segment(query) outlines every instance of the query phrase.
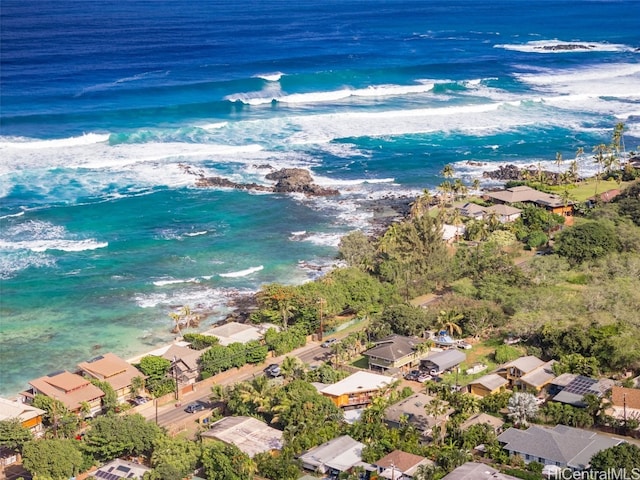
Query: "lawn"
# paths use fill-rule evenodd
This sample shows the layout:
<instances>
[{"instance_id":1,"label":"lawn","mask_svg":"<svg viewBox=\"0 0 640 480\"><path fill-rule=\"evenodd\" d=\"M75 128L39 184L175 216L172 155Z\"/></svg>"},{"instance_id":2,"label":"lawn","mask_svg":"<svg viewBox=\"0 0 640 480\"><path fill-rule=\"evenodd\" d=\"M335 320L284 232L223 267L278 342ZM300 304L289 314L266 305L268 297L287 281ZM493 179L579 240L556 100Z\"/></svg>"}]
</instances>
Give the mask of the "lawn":
<instances>
[{"instance_id":1,"label":"lawn","mask_svg":"<svg viewBox=\"0 0 640 480\"><path fill-rule=\"evenodd\" d=\"M568 189L571 200L582 202L595 195L596 189L596 181L594 178L590 178L575 185L568 185ZM615 189L624 189L632 182L623 182L619 184L614 180L608 179L610 180L601 180L598 184L598 188L597 190L600 194L608 190ZM548 189L559 195L564 191L565 186L550 186Z\"/></svg>"}]
</instances>

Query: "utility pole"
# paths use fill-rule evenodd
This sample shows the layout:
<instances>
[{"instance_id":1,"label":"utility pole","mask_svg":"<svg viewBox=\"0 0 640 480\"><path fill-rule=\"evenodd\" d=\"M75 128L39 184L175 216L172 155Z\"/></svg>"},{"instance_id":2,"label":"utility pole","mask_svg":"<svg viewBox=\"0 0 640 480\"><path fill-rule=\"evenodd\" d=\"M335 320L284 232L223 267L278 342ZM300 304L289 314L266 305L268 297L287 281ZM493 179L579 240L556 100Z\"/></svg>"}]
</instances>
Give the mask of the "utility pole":
<instances>
[{"instance_id":1,"label":"utility pole","mask_svg":"<svg viewBox=\"0 0 640 480\"><path fill-rule=\"evenodd\" d=\"M177 359L174 355L173 359L172 366L175 384L175 397L176 401L179 400L179 387L178 380L177 363Z\"/></svg>"}]
</instances>

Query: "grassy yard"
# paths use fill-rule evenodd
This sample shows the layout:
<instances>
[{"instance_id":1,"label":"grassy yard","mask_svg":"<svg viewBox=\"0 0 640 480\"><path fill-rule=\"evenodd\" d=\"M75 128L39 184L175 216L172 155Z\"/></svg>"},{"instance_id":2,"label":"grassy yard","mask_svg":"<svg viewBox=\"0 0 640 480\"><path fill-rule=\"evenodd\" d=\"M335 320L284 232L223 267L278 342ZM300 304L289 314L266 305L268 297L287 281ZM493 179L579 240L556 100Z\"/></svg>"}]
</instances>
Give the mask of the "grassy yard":
<instances>
[{"instance_id":1,"label":"grassy yard","mask_svg":"<svg viewBox=\"0 0 640 480\"><path fill-rule=\"evenodd\" d=\"M590 178L575 185L569 185L568 188L570 199L575 201L582 202L595 195L596 187L596 181L594 178ZM598 184L598 193L602 193L608 190L615 189L624 189L633 182L623 182L619 184L614 180L609 179L605 181L601 180ZM564 186L553 186L548 188L558 194L561 194L564 190Z\"/></svg>"},{"instance_id":2,"label":"grassy yard","mask_svg":"<svg viewBox=\"0 0 640 480\"><path fill-rule=\"evenodd\" d=\"M349 364L353 366L354 367L364 369L368 369L368 361L367 357L361 355L361 356L357 357L357 358Z\"/></svg>"}]
</instances>

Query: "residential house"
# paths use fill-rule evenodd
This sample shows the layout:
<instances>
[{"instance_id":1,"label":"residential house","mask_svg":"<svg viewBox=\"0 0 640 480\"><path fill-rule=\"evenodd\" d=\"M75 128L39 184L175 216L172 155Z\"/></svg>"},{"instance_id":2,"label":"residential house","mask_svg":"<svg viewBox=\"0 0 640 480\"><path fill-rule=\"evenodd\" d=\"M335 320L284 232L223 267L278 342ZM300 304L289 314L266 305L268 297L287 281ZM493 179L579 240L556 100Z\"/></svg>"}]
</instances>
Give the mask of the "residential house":
<instances>
[{"instance_id":1,"label":"residential house","mask_svg":"<svg viewBox=\"0 0 640 480\"><path fill-rule=\"evenodd\" d=\"M592 197L587 198L587 203L591 208L599 203L609 203L622 192L620 189L611 189Z\"/></svg>"},{"instance_id":2,"label":"residential house","mask_svg":"<svg viewBox=\"0 0 640 480\"><path fill-rule=\"evenodd\" d=\"M539 191L527 186L518 186L504 190L485 193L485 197L497 204L511 204L515 203L532 204L545 209L553 213L566 217L565 223L570 226L573 222L573 218L574 202L566 200L559 196Z\"/></svg>"},{"instance_id":3,"label":"residential house","mask_svg":"<svg viewBox=\"0 0 640 480\"><path fill-rule=\"evenodd\" d=\"M592 394L601 399L614 385L614 381L610 379L603 379L599 380L581 375L569 374L563 374L555 381L553 391L557 392L552 399L554 401L567 404L578 407L586 407L587 403L584 400L584 396L588 394Z\"/></svg>"},{"instance_id":4,"label":"residential house","mask_svg":"<svg viewBox=\"0 0 640 480\"><path fill-rule=\"evenodd\" d=\"M460 425L460 429L464 431L474 425L481 424L485 424L491 426L495 433L498 434L501 432L504 424L503 420L497 417L481 412L483 413L476 413L470 417Z\"/></svg>"},{"instance_id":5,"label":"residential house","mask_svg":"<svg viewBox=\"0 0 640 480\"><path fill-rule=\"evenodd\" d=\"M460 214L466 217L476 220L486 220L494 216L500 223L507 223L515 221L516 219L520 217L522 210L505 204L497 204L487 207L482 206L474 203L467 203L460 207L459 208Z\"/></svg>"},{"instance_id":6,"label":"residential house","mask_svg":"<svg viewBox=\"0 0 640 480\"><path fill-rule=\"evenodd\" d=\"M611 406L607 413L623 422L630 420L640 421L640 389L634 388L628 388L613 386L611 390Z\"/></svg>"},{"instance_id":7,"label":"residential house","mask_svg":"<svg viewBox=\"0 0 640 480\"><path fill-rule=\"evenodd\" d=\"M204 332L202 334L217 337L220 345L228 346L233 343L246 343L250 341L257 341L262 339L266 330L265 325L257 325L245 324L237 322L229 322L224 324L216 326Z\"/></svg>"},{"instance_id":8,"label":"residential house","mask_svg":"<svg viewBox=\"0 0 640 480\"><path fill-rule=\"evenodd\" d=\"M370 404L373 397L378 394L395 380L387 376L363 371L359 371L336 383L327 386L320 391L321 394L331 399L336 406L343 408L351 408L362 407Z\"/></svg>"},{"instance_id":9,"label":"residential house","mask_svg":"<svg viewBox=\"0 0 640 480\"><path fill-rule=\"evenodd\" d=\"M30 381L31 389L21 393L26 402L31 402L36 394L41 394L60 401L69 411L76 413L80 413L85 405L89 408L88 416L93 416L101 411L101 399L105 395L102 390L90 383L90 381L80 375L66 371L59 371Z\"/></svg>"},{"instance_id":10,"label":"residential house","mask_svg":"<svg viewBox=\"0 0 640 480\"><path fill-rule=\"evenodd\" d=\"M79 369L85 374L92 378L106 382L112 387L116 394L119 403L123 403L132 397L132 379L136 377L146 378L143 374L132 365L112 353L105 353L86 362L78 364Z\"/></svg>"},{"instance_id":11,"label":"residential house","mask_svg":"<svg viewBox=\"0 0 640 480\"><path fill-rule=\"evenodd\" d=\"M468 462L458 467L442 478L442 480L481 480L485 479L490 480L519 480L515 477L504 474L493 468L483 463Z\"/></svg>"},{"instance_id":12,"label":"residential house","mask_svg":"<svg viewBox=\"0 0 640 480\"><path fill-rule=\"evenodd\" d=\"M463 225L453 225L444 223L442 226L442 237L445 242L450 243L463 236L466 231L466 227Z\"/></svg>"},{"instance_id":13,"label":"residential house","mask_svg":"<svg viewBox=\"0 0 640 480\"><path fill-rule=\"evenodd\" d=\"M421 368L429 372L433 375L437 375L448 371L458 367L463 362L466 360L466 354L455 349L434 353L421 360Z\"/></svg>"},{"instance_id":14,"label":"residential house","mask_svg":"<svg viewBox=\"0 0 640 480\"><path fill-rule=\"evenodd\" d=\"M43 433L42 419L45 411L22 402L15 400L11 400L0 398L0 421L5 421L15 419L19 420L20 424L25 428L29 429L35 437L40 437Z\"/></svg>"},{"instance_id":15,"label":"residential house","mask_svg":"<svg viewBox=\"0 0 640 480\"><path fill-rule=\"evenodd\" d=\"M203 441L210 439L218 440L228 444L234 445L247 455L252 458L258 453L271 452L281 450L283 445L283 432L269 426L265 423L253 417L239 416L233 416L231 417L225 417L211 424L210 428L201 434Z\"/></svg>"},{"instance_id":16,"label":"residential house","mask_svg":"<svg viewBox=\"0 0 640 480\"><path fill-rule=\"evenodd\" d=\"M150 472L152 469L141 464L128 461L117 458L105 464L90 474L90 477L102 480L106 480L133 479L142 480L145 473Z\"/></svg>"},{"instance_id":17,"label":"residential house","mask_svg":"<svg viewBox=\"0 0 640 480\"><path fill-rule=\"evenodd\" d=\"M556 377L552 369L553 361L546 362L534 356L525 356L519 358L500 367L496 373L507 380L509 389L532 390L538 393L544 388Z\"/></svg>"},{"instance_id":18,"label":"residential house","mask_svg":"<svg viewBox=\"0 0 640 480\"><path fill-rule=\"evenodd\" d=\"M433 428L437 426L441 427L445 424L449 417L455 410L449 407L448 402L443 402L444 411L437 415L428 412L429 407L433 405L434 397L421 393L416 393L388 407L385 412L384 421L390 428L400 428L405 421L414 427L426 437L431 437Z\"/></svg>"},{"instance_id":19,"label":"residential house","mask_svg":"<svg viewBox=\"0 0 640 480\"><path fill-rule=\"evenodd\" d=\"M526 431L513 428L508 429L498 436L498 441L502 443L505 450L511 455L519 455L527 463L535 461L545 465L553 465L578 471L587 468L593 455L604 449L610 448L624 442L624 440L589 431L562 425L551 428L536 425L532 425Z\"/></svg>"},{"instance_id":20,"label":"residential house","mask_svg":"<svg viewBox=\"0 0 640 480\"><path fill-rule=\"evenodd\" d=\"M199 359L203 352L195 350L183 345L177 344L173 344L164 349L156 355L172 362L171 375L177 378L180 385L187 385L195 383L199 376Z\"/></svg>"},{"instance_id":21,"label":"residential house","mask_svg":"<svg viewBox=\"0 0 640 480\"><path fill-rule=\"evenodd\" d=\"M365 445L346 435L331 440L311 449L299 457L304 469L323 474L335 475L337 477L338 473L346 472L358 464L362 463L362 451Z\"/></svg>"},{"instance_id":22,"label":"residential house","mask_svg":"<svg viewBox=\"0 0 640 480\"><path fill-rule=\"evenodd\" d=\"M469 393L481 397L501 392L505 390L508 384L508 380L502 376L494 373L483 376L470 382L467 387Z\"/></svg>"},{"instance_id":23,"label":"residential house","mask_svg":"<svg viewBox=\"0 0 640 480\"><path fill-rule=\"evenodd\" d=\"M421 466L433 465L432 461L424 457L399 450L395 450L374 463L379 476L381 478L397 480L408 480L413 479L415 474Z\"/></svg>"},{"instance_id":24,"label":"residential house","mask_svg":"<svg viewBox=\"0 0 640 480\"><path fill-rule=\"evenodd\" d=\"M368 358L368 364L370 369L385 371L390 370L407 370L419 364L421 358L428 353L420 347L425 345L425 340L415 337L410 337L398 335L391 335L376 342L374 346L362 354Z\"/></svg>"}]
</instances>

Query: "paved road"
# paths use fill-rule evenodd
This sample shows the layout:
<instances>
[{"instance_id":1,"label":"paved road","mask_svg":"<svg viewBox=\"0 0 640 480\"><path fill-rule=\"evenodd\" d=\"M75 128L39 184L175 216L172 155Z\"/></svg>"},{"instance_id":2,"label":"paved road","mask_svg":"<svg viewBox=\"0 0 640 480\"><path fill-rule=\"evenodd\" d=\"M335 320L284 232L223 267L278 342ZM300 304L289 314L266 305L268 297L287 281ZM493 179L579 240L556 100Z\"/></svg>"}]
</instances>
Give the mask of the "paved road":
<instances>
[{"instance_id":1,"label":"paved road","mask_svg":"<svg viewBox=\"0 0 640 480\"><path fill-rule=\"evenodd\" d=\"M211 391L208 387L186 394L176 401L163 405L150 405L139 413L149 420L156 421L159 426L180 430L192 428L199 418L207 417L211 412L212 405L209 399ZM263 374L262 370L267 364L274 363L280 364L286 356L295 356L307 364L317 364L329 359L329 349L322 348L318 342L310 342L305 346L286 355L270 359L263 365L258 365L242 371L238 371L237 375L223 377L217 384L222 385L228 385L241 382ZM194 413L189 413L184 411L187 405L194 402L199 402L210 408Z\"/></svg>"}]
</instances>

